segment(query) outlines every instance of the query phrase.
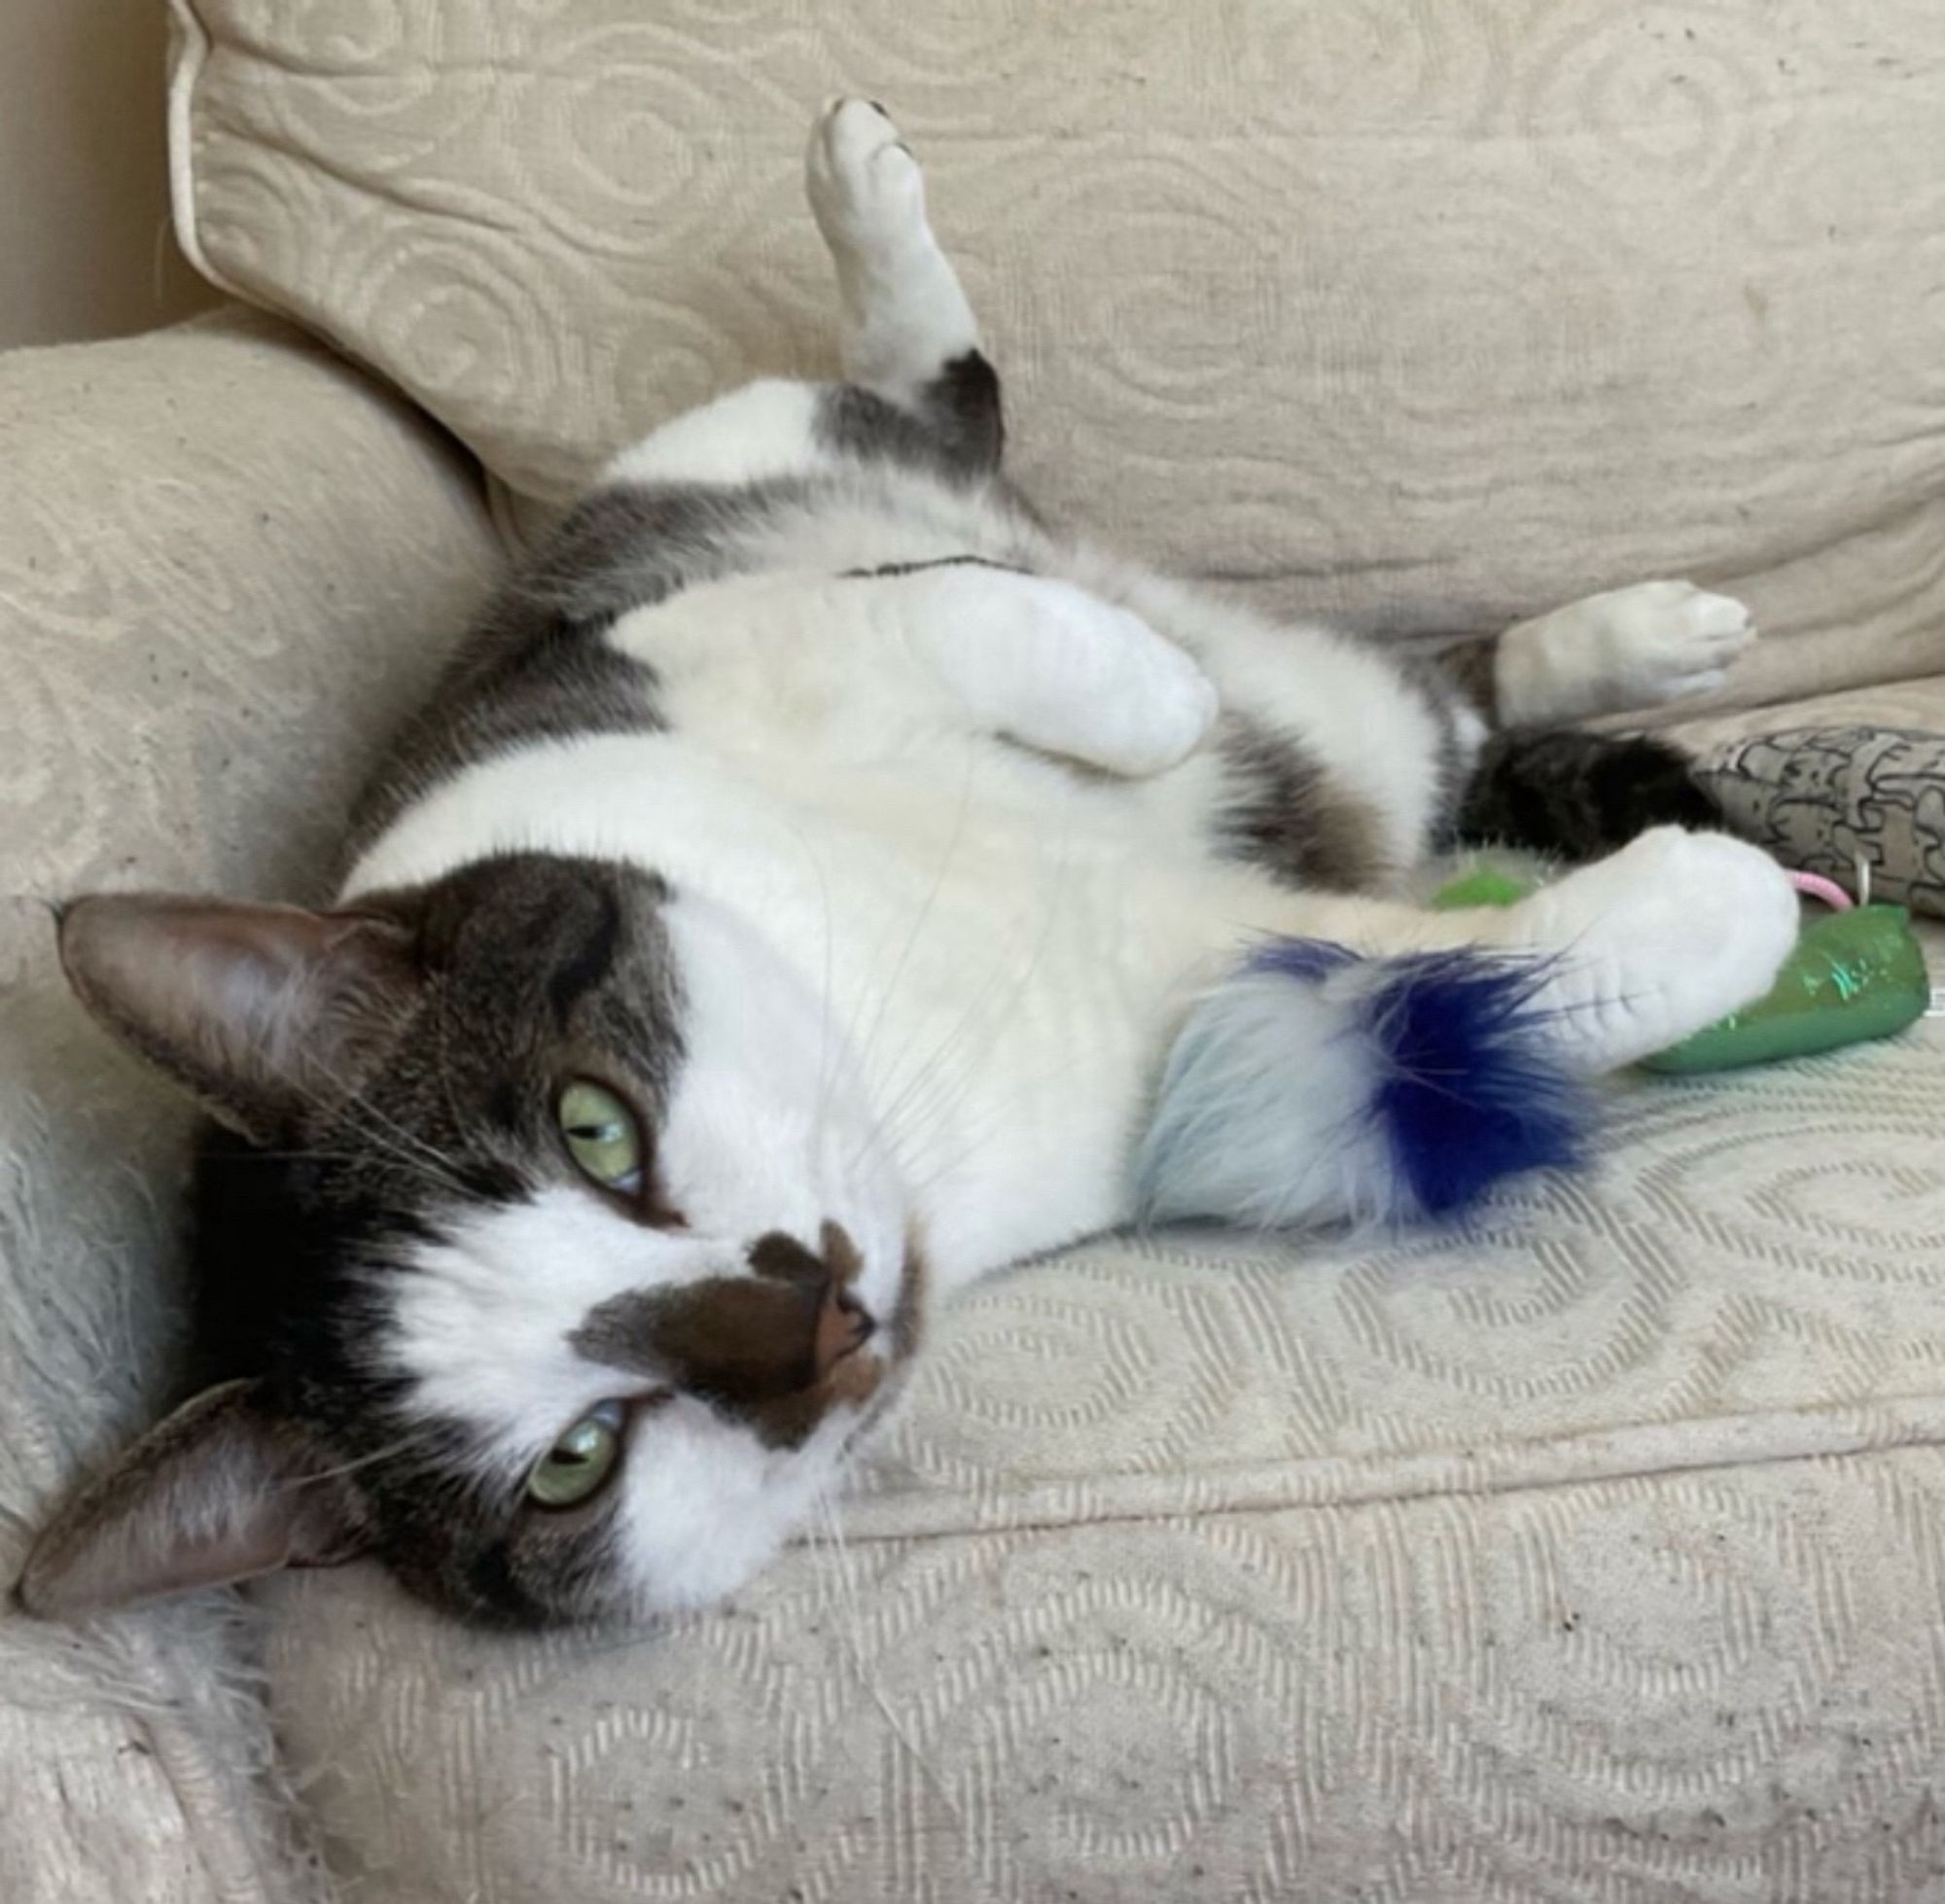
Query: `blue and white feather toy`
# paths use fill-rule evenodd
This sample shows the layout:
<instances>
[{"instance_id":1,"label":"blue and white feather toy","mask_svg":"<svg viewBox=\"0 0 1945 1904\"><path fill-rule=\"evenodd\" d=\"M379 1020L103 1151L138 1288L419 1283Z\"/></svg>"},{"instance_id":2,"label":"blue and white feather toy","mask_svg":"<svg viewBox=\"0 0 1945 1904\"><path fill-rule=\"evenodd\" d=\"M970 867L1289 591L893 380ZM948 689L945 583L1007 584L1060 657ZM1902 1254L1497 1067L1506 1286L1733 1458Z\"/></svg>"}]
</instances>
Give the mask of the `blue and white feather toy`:
<instances>
[{"instance_id":1,"label":"blue and white feather toy","mask_svg":"<svg viewBox=\"0 0 1945 1904\"><path fill-rule=\"evenodd\" d=\"M1149 1222L1201 1218L1263 1228L1458 1216L1477 1205L1494 1185L1518 1172L1574 1165L1583 1154L1588 1116L1586 1094L1549 1053L1544 1012L1535 1002L1547 969L1544 958L1464 949L1371 960L1322 940L1281 939L1264 944L1192 1008L1167 1058L1152 1115L1134 1157L1138 1206Z\"/></svg>"}]
</instances>

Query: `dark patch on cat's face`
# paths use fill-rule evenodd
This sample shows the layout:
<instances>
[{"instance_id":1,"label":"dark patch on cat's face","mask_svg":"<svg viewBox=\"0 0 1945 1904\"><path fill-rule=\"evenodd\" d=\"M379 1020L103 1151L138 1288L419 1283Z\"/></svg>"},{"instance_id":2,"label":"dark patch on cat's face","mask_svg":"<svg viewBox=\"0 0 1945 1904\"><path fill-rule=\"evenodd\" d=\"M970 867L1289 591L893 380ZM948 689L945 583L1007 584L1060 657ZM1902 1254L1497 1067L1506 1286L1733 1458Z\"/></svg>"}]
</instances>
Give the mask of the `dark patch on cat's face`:
<instances>
[{"instance_id":1,"label":"dark patch on cat's face","mask_svg":"<svg viewBox=\"0 0 1945 1904\"><path fill-rule=\"evenodd\" d=\"M623 1080L651 1128L662 1116L684 1058L680 989L661 914L667 891L655 877L609 864L527 854L481 863L418 891L371 897L366 907L408 929L417 997L354 1098L336 1109L322 1108L266 1149L222 1133L208 1143L197 1179L198 1340L212 1375L263 1374L278 1404L350 1471L377 1549L408 1586L474 1618L527 1620L575 1608L607 1568L606 1535L587 1518L531 1516L503 1484L486 1481L462 1430L415 1410L407 1374L373 1356L389 1287L457 1216L511 1205L569 1177L553 1107L563 1079L583 1074L593 1057Z\"/></svg>"},{"instance_id":2,"label":"dark patch on cat's face","mask_svg":"<svg viewBox=\"0 0 1945 1904\"><path fill-rule=\"evenodd\" d=\"M916 1345L921 1279L916 1259L875 1263L876 1317L853 1293L866 1274L863 1252L837 1220L797 1234L775 1228L768 1196L801 1211L817 1182L777 1170L775 1142L740 1136L770 1111L770 1069L693 1072L704 1025L678 970L673 901L661 881L618 864L516 854L479 864L422 889L362 899L362 911L392 923L407 947L412 978L385 1047L336 1109L322 1101L266 1148L226 1134L211 1141L199 1178L200 1335L210 1376L249 1375L347 1489L371 1547L414 1593L474 1621L533 1625L658 1604L661 1569L682 1564L652 1502L660 1451L673 1447L689 1498L709 1498L719 1472L746 1491L798 1457L819 1473L896 1387L887 1379ZM526 1496L533 1462L596 1400L626 1407L625 1454L614 1485L571 1509L544 1508ZM596 1183L575 1164L558 1123L563 1085L594 1080L629 1106L640 1131L641 1185ZM715 1229L696 1236L672 1216L658 1157L672 1132L703 1157ZM699 1122L673 1120L676 1098L700 1091ZM626 1483L634 1463L644 1479L643 1503Z\"/></svg>"},{"instance_id":3,"label":"dark patch on cat's face","mask_svg":"<svg viewBox=\"0 0 1945 1904\"><path fill-rule=\"evenodd\" d=\"M596 914L584 939L554 970L547 981L547 995L554 1023L565 1031L576 1004L610 974L619 950L622 932L621 910L611 891L596 887L592 893Z\"/></svg>"},{"instance_id":4,"label":"dark patch on cat's face","mask_svg":"<svg viewBox=\"0 0 1945 1904\"><path fill-rule=\"evenodd\" d=\"M1231 789L1216 829L1221 845L1231 856L1301 888L1350 891L1365 887L1388 869L1371 814L1359 795L1334 784L1327 770L1291 737L1233 713L1224 719L1220 747Z\"/></svg>"},{"instance_id":5,"label":"dark patch on cat's face","mask_svg":"<svg viewBox=\"0 0 1945 1904\"><path fill-rule=\"evenodd\" d=\"M666 1381L749 1424L767 1447L798 1447L836 1400L861 1401L868 1397L885 1372L876 1356L853 1362L874 1332L870 1320L846 1291L862 1264L842 1227L827 1222L822 1256L781 1232L761 1237L748 1252L754 1278L708 1278L671 1287L624 1292L595 1307L569 1340L589 1360Z\"/></svg>"}]
</instances>

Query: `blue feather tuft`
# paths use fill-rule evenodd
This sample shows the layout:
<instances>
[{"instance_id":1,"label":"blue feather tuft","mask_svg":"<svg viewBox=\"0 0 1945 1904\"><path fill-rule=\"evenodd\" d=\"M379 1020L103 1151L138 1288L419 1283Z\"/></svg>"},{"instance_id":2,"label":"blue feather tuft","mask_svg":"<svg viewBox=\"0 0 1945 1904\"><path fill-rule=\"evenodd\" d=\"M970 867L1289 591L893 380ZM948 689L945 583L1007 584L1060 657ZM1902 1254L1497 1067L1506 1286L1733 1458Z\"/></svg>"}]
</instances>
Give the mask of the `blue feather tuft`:
<instances>
[{"instance_id":1,"label":"blue feather tuft","mask_svg":"<svg viewBox=\"0 0 1945 1904\"><path fill-rule=\"evenodd\" d=\"M1365 1024L1382 1060L1369 1110L1392 1153L1396 1169L1420 1212L1435 1216L1451 1216L1474 1206L1501 1179L1527 1170L1571 1167L1583 1156L1588 1109L1583 1092L1548 1059L1539 1030L1546 1014L1534 1004L1547 971L1544 962L1462 950L1416 955L1386 962L1381 982L1364 1001Z\"/></svg>"},{"instance_id":2,"label":"blue feather tuft","mask_svg":"<svg viewBox=\"0 0 1945 1904\"><path fill-rule=\"evenodd\" d=\"M1249 975L1267 975L1313 982L1358 961L1359 955L1343 945L1327 940L1278 936L1261 942L1244 963L1242 970Z\"/></svg>"},{"instance_id":3,"label":"blue feather tuft","mask_svg":"<svg viewBox=\"0 0 1945 1904\"><path fill-rule=\"evenodd\" d=\"M1213 1217L1263 1227L1451 1216L1475 1205L1500 1180L1521 1171L1572 1165L1583 1154L1586 1101L1551 1054L1541 995L1550 970L1544 959L1469 949L1372 960L1322 940L1277 939L1260 945L1189 1011L1164 1065L1149 1121L1131 1157L1136 1207L1150 1221Z\"/></svg>"}]
</instances>

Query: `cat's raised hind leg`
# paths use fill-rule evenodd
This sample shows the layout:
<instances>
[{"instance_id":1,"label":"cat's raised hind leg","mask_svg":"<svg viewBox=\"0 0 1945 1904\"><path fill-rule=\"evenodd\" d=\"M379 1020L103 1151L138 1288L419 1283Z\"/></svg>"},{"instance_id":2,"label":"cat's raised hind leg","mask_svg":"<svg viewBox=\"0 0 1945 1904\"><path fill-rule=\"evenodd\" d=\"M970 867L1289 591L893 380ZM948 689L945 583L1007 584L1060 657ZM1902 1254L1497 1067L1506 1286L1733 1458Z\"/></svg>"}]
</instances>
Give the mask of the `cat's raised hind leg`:
<instances>
[{"instance_id":1,"label":"cat's raised hind leg","mask_svg":"<svg viewBox=\"0 0 1945 1904\"><path fill-rule=\"evenodd\" d=\"M1000 463L1003 430L999 377L979 348L976 322L959 280L929 226L921 169L883 110L862 99L839 99L826 106L813 126L806 158L806 194L836 268L841 310L841 384L761 378L676 418L613 459L604 477L610 483L723 487L830 472L856 458L899 460L958 480L988 477Z\"/></svg>"},{"instance_id":2,"label":"cat's raised hind leg","mask_svg":"<svg viewBox=\"0 0 1945 1904\"><path fill-rule=\"evenodd\" d=\"M980 347L978 326L956 271L932 232L921 169L886 112L870 101L849 97L829 102L813 127L806 158L806 195L835 265L841 308L841 359L846 383L835 400L830 421L852 449L871 452L888 430L888 416L918 420L935 453L958 472L974 476L998 467L1004 437L999 378ZM906 454L906 445L894 441L881 446Z\"/></svg>"},{"instance_id":3,"label":"cat's raised hind leg","mask_svg":"<svg viewBox=\"0 0 1945 1904\"><path fill-rule=\"evenodd\" d=\"M1494 648L1492 685L1497 718L1506 725L1546 724L1656 706L1710 691L1723 683L1728 668L1756 639L1749 612L1740 601L1678 581L1658 581L1590 596L1504 631Z\"/></svg>"}]
</instances>

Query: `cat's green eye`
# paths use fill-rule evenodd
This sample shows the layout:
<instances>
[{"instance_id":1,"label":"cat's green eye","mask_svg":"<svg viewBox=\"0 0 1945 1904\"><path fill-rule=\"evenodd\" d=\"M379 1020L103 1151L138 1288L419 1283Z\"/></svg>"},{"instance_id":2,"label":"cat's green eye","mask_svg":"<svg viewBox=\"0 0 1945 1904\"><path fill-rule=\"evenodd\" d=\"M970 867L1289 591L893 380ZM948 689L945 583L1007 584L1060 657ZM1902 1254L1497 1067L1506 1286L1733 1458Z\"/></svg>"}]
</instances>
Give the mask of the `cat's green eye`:
<instances>
[{"instance_id":1,"label":"cat's green eye","mask_svg":"<svg viewBox=\"0 0 1945 1904\"><path fill-rule=\"evenodd\" d=\"M591 1499L612 1476L620 1459L624 1410L619 1402L607 1401L599 1404L560 1436L529 1473L526 1495L534 1504L549 1508L564 1508L579 1505Z\"/></svg>"},{"instance_id":2,"label":"cat's green eye","mask_svg":"<svg viewBox=\"0 0 1945 1904\"><path fill-rule=\"evenodd\" d=\"M556 1107L557 1120L570 1155L584 1175L605 1187L632 1195L641 1187L644 1148L640 1129L632 1111L612 1091L589 1080L576 1080L563 1089Z\"/></svg>"}]
</instances>

